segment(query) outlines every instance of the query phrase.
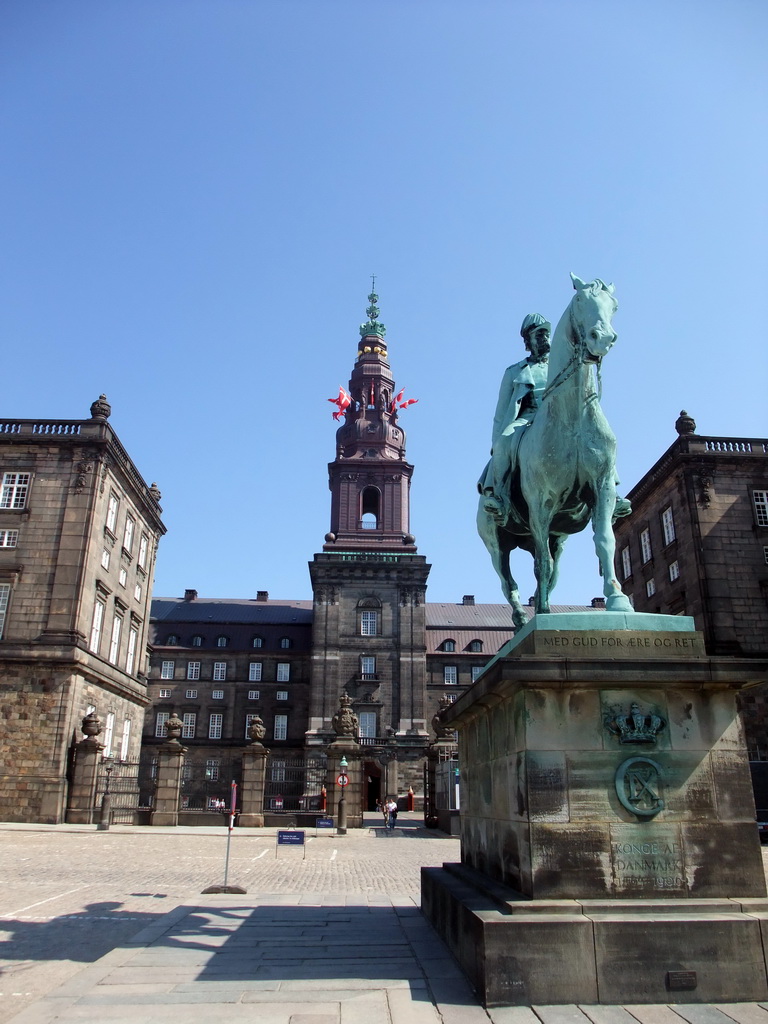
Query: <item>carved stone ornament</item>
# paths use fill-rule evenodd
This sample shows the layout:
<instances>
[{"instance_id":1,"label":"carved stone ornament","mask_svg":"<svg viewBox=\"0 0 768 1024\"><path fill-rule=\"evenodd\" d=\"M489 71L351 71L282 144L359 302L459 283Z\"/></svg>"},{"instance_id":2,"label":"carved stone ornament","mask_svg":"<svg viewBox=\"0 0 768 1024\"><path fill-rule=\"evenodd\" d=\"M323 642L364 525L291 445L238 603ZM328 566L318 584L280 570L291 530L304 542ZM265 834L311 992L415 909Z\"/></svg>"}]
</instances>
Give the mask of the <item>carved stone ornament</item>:
<instances>
[{"instance_id":1,"label":"carved stone ornament","mask_svg":"<svg viewBox=\"0 0 768 1024\"><path fill-rule=\"evenodd\" d=\"M332 726L337 737L344 737L357 738L359 726L358 716L353 712L351 699L347 693L343 692L340 697L340 704L339 709L332 719Z\"/></svg>"},{"instance_id":2,"label":"carved stone ornament","mask_svg":"<svg viewBox=\"0 0 768 1024\"><path fill-rule=\"evenodd\" d=\"M438 739L453 738L455 732L454 728L443 723L441 717L441 713L448 708L452 706L453 702L447 694L443 694L441 698L438 710L432 719L431 723L434 731Z\"/></svg>"},{"instance_id":3,"label":"carved stone ornament","mask_svg":"<svg viewBox=\"0 0 768 1024\"><path fill-rule=\"evenodd\" d=\"M633 701L628 714L617 714L611 719L606 720L606 726L611 733L618 737L621 743L644 744L656 743L657 736L666 726L665 718L653 713L643 714L638 704Z\"/></svg>"},{"instance_id":4,"label":"carved stone ornament","mask_svg":"<svg viewBox=\"0 0 768 1024\"><path fill-rule=\"evenodd\" d=\"M183 722L175 712L166 720L166 730L168 741L174 741L178 743L183 729Z\"/></svg>"},{"instance_id":5,"label":"carved stone ornament","mask_svg":"<svg viewBox=\"0 0 768 1024\"><path fill-rule=\"evenodd\" d=\"M675 424L675 429L679 435L686 435L695 434L696 429L696 425L695 421L685 410L681 410L680 415Z\"/></svg>"},{"instance_id":6,"label":"carved stone ornament","mask_svg":"<svg viewBox=\"0 0 768 1024\"><path fill-rule=\"evenodd\" d=\"M254 714L251 718L248 730L250 738L253 742L260 742L266 737L266 728L260 716Z\"/></svg>"},{"instance_id":7,"label":"carved stone ornament","mask_svg":"<svg viewBox=\"0 0 768 1024\"><path fill-rule=\"evenodd\" d=\"M615 775L616 792L620 802L629 812L643 819L649 819L665 808L665 802L662 795L662 767L650 758L637 756L630 758L618 766Z\"/></svg>"},{"instance_id":8,"label":"carved stone ornament","mask_svg":"<svg viewBox=\"0 0 768 1024\"><path fill-rule=\"evenodd\" d=\"M101 394L97 400L90 405L91 419L106 420L111 416L111 407L106 398L106 394Z\"/></svg>"},{"instance_id":9,"label":"carved stone ornament","mask_svg":"<svg viewBox=\"0 0 768 1024\"><path fill-rule=\"evenodd\" d=\"M81 730L89 740L99 735L102 731L102 724L100 718L95 712L91 712L82 719Z\"/></svg>"}]
</instances>

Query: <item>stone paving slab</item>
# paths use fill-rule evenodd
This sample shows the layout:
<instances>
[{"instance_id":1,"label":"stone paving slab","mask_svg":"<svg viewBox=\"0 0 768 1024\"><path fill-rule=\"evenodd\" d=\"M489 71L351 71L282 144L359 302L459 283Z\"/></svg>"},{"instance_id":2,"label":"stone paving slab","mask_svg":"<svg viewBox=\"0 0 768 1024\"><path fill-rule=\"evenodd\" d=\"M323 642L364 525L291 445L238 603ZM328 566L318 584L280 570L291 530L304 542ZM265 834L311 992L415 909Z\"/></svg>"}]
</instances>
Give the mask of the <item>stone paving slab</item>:
<instances>
[{"instance_id":1,"label":"stone paving slab","mask_svg":"<svg viewBox=\"0 0 768 1024\"><path fill-rule=\"evenodd\" d=\"M720 1010L739 1024L768 1024L768 1010L764 1009L760 1004L754 1003L732 1003L728 1004L716 1004L716 1008Z\"/></svg>"}]
</instances>

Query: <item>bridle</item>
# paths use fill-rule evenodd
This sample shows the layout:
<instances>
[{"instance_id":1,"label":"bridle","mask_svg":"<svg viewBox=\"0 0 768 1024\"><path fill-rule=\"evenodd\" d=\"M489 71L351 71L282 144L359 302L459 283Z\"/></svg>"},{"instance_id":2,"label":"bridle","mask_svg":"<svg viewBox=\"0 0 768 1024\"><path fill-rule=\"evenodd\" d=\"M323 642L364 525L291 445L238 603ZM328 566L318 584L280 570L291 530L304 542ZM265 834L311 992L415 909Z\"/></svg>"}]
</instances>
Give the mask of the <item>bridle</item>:
<instances>
[{"instance_id":1,"label":"bridle","mask_svg":"<svg viewBox=\"0 0 768 1024\"><path fill-rule=\"evenodd\" d=\"M587 355L586 334L584 326L575 320L573 305L569 311L569 324L577 339L573 354L568 362L558 373L555 378L545 389L539 401L539 405L575 373L580 365L591 364L596 364L597 386L597 400L600 401L602 396L602 379L601 374L602 356Z\"/></svg>"}]
</instances>

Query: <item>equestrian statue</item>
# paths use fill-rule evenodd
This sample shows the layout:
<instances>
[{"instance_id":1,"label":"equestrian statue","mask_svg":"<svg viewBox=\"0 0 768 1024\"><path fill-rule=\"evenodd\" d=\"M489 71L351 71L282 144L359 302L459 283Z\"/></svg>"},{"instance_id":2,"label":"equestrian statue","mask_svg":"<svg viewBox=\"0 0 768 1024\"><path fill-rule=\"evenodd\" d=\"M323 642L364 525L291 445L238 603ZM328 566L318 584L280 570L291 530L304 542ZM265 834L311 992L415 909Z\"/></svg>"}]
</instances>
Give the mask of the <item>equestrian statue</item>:
<instances>
[{"instance_id":1,"label":"equestrian statue","mask_svg":"<svg viewBox=\"0 0 768 1024\"><path fill-rule=\"evenodd\" d=\"M527 622L517 585L509 570L510 551L519 547L533 554L537 586L534 599L535 613L547 613L558 574L559 561L567 535L582 531L591 519L608 611L632 612L633 608L617 582L614 565L615 541L612 526L616 518L631 513L629 502L616 494L616 439L600 407L600 363L617 338L610 321L617 308L613 287L598 280L586 283L571 273L575 294L550 339L551 325L541 314L526 315L521 331L529 356L508 368L503 377L493 425L491 458L479 480L478 532L489 551L517 630Z\"/></svg>"}]
</instances>

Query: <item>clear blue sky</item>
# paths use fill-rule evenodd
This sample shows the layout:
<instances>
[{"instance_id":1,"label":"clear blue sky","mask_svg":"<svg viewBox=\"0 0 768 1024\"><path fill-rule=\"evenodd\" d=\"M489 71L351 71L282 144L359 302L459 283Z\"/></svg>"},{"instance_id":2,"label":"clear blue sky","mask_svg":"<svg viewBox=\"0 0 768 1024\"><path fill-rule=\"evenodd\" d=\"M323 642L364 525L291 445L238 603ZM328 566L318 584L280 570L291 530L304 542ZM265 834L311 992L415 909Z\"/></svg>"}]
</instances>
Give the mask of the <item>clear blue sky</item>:
<instances>
[{"instance_id":1,"label":"clear blue sky","mask_svg":"<svg viewBox=\"0 0 768 1024\"><path fill-rule=\"evenodd\" d=\"M486 459L498 383L505 367L523 355L518 331L525 312L539 310L555 322L571 298L569 272L616 283L618 341L604 364L604 407L619 440L619 472L627 490L675 439L674 421L683 407L695 416L700 434L766 436L766 205L768 5L761 1L505 0L7 0L0 6L0 214L3 238L0 309L5 375L2 417L83 417L100 391L113 403L112 423L144 476L161 486L168 534L161 544L155 594L171 596L193 586L203 596L309 598L308 563L330 525L326 465L335 453L331 398L349 378L374 272L395 378L419 402L403 414L413 478L412 530L432 566L431 600L503 600L475 528L475 481ZM601 591L590 543L585 535L567 546L556 602L585 602ZM515 565L525 598L534 590L529 557L521 553Z\"/></svg>"}]
</instances>

